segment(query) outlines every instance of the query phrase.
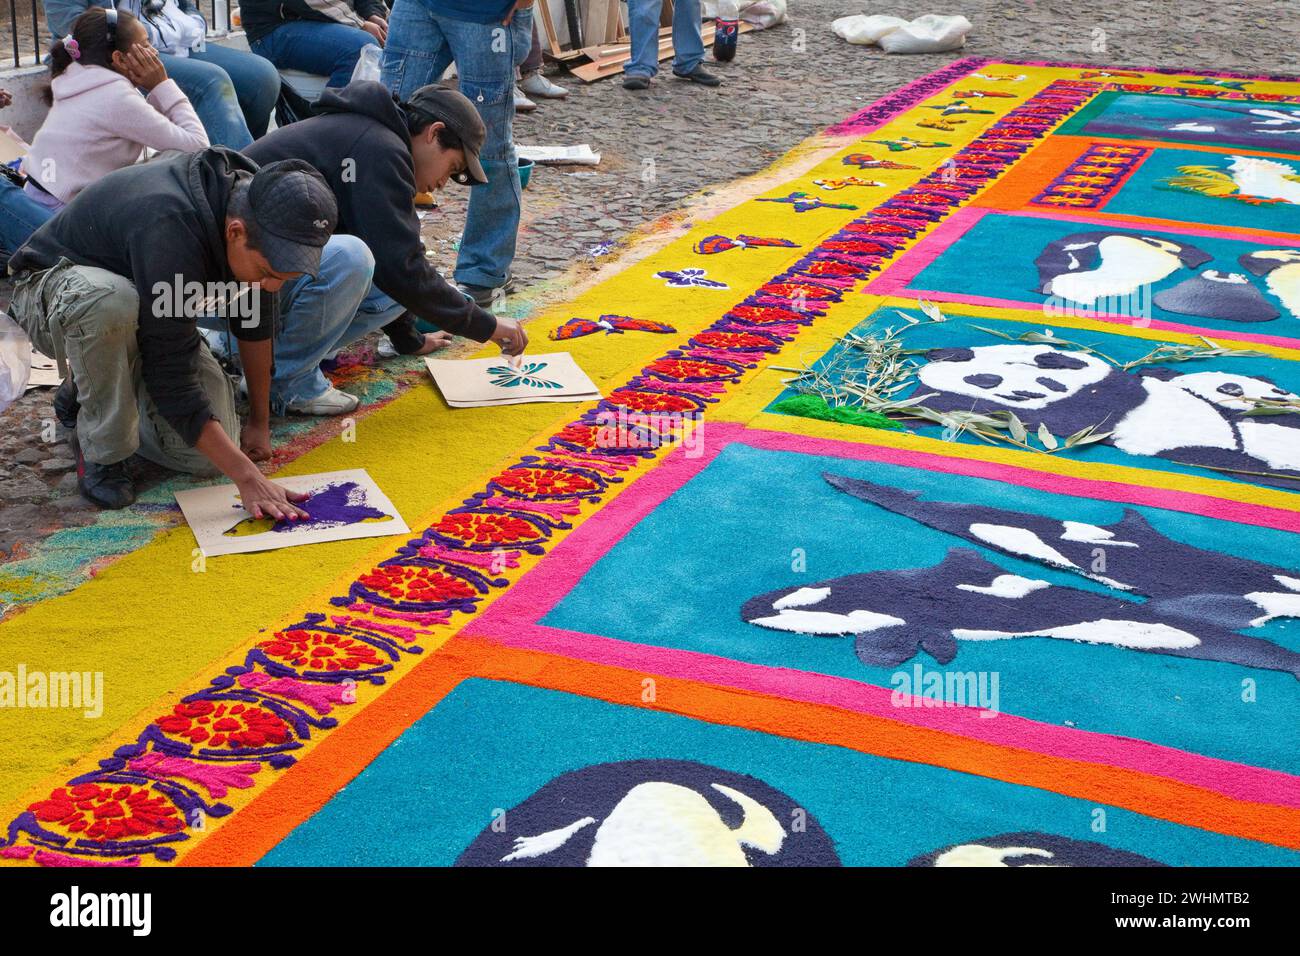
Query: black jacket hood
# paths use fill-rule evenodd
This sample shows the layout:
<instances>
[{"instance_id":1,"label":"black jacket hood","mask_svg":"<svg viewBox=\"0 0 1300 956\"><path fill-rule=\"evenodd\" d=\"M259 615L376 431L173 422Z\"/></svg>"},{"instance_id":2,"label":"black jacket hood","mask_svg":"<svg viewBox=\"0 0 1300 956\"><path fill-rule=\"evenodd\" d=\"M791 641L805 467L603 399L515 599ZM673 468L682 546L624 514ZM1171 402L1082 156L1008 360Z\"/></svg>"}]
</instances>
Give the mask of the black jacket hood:
<instances>
[{"instance_id":1,"label":"black jacket hood","mask_svg":"<svg viewBox=\"0 0 1300 956\"><path fill-rule=\"evenodd\" d=\"M356 81L342 88L325 90L314 105L316 115L331 113L353 113L363 115L381 123L400 137L409 148L410 141L405 114L394 95L381 83L372 81Z\"/></svg>"}]
</instances>

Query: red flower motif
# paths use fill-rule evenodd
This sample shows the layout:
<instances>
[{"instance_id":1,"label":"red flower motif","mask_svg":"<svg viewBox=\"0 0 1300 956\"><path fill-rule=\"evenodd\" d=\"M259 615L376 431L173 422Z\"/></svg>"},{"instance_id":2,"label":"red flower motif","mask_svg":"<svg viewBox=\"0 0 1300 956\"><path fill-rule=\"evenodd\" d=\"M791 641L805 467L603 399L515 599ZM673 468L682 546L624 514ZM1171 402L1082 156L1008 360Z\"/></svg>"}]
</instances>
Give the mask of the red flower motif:
<instances>
[{"instance_id":1,"label":"red flower motif","mask_svg":"<svg viewBox=\"0 0 1300 956\"><path fill-rule=\"evenodd\" d=\"M155 724L169 736L186 739L195 745L203 745L209 748L257 748L285 743L292 734L287 723L273 713L256 706L240 702L197 700L176 704L171 713L157 718ZM270 642L264 642L261 646L265 649Z\"/></svg>"},{"instance_id":2,"label":"red flower motif","mask_svg":"<svg viewBox=\"0 0 1300 956\"><path fill-rule=\"evenodd\" d=\"M623 422L609 422L600 424L575 423L566 426L554 436L555 440L562 441L590 450L613 448L620 450L640 450L654 447L654 441L639 431L630 431Z\"/></svg>"},{"instance_id":3,"label":"red flower motif","mask_svg":"<svg viewBox=\"0 0 1300 956\"><path fill-rule=\"evenodd\" d=\"M381 665L382 661L373 647L359 640L338 634L293 629L275 633L275 638L258 644L264 653L296 668L321 671L357 670Z\"/></svg>"},{"instance_id":4,"label":"red flower motif","mask_svg":"<svg viewBox=\"0 0 1300 956\"><path fill-rule=\"evenodd\" d=\"M536 540L539 536L536 528L527 521L512 515L488 513L462 512L443 516L432 528L433 531L450 539L470 545L514 544Z\"/></svg>"},{"instance_id":5,"label":"red flower motif","mask_svg":"<svg viewBox=\"0 0 1300 956\"><path fill-rule=\"evenodd\" d=\"M116 786L85 783L53 790L48 799L31 804L28 808L45 827L95 840L124 840L178 832L183 826L177 808L162 796L154 796L149 789L125 785Z\"/></svg>"},{"instance_id":6,"label":"red flower motif","mask_svg":"<svg viewBox=\"0 0 1300 956\"><path fill-rule=\"evenodd\" d=\"M774 350L775 344L772 339L751 333L707 330L696 335L693 340L697 344L710 348L722 350L740 350L744 351L759 350Z\"/></svg>"},{"instance_id":7,"label":"red flower motif","mask_svg":"<svg viewBox=\"0 0 1300 956\"><path fill-rule=\"evenodd\" d=\"M863 274L866 270L862 267L846 263L827 261L816 261L809 264L803 271L809 275L818 276L828 276L851 277Z\"/></svg>"},{"instance_id":8,"label":"red flower motif","mask_svg":"<svg viewBox=\"0 0 1300 956\"><path fill-rule=\"evenodd\" d=\"M389 565L375 568L358 579L359 583L374 592L395 600L429 603L474 597L476 593L473 587L461 579L434 568L419 566ZM362 644L371 657L361 666L374 666L382 662L373 649ZM357 654L363 653L358 647Z\"/></svg>"},{"instance_id":9,"label":"red flower motif","mask_svg":"<svg viewBox=\"0 0 1300 956\"><path fill-rule=\"evenodd\" d=\"M697 410L697 405L686 397L673 394L665 394L628 389L617 389L610 394L608 400L612 405L625 407L633 411L652 412L693 412Z\"/></svg>"},{"instance_id":10,"label":"red flower motif","mask_svg":"<svg viewBox=\"0 0 1300 956\"><path fill-rule=\"evenodd\" d=\"M704 361L670 358L665 358L654 361L646 367L646 371L669 379L680 380L691 378L709 378L718 379L731 377L736 374L735 370L723 364Z\"/></svg>"},{"instance_id":11,"label":"red flower motif","mask_svg":"<svg viewBox=\"0 0 1300 956\"><path fill-rule=\"evenodd\" d=\"M837 251L868 255L890 255L893 248L883 243L864 240L836 240L823 243L821 249L829 251Z\"/></svg>"},{"instance_id":12,"label":"red flower motif","mask_svg":"<svg viewBox=\"0 0 1300 956\"><path fill-rule=\"evenodd\" d=\"M509 468L493 478L492 482L511 493L526 497L549 496L576 496L596 493L601 489L598 482L582 474L556 468L536 467Z\"/></svg>"},{"instance_id":13,"label":"red flower motif","mask_svg":"<svg viewBox=\"0 0 1300 956\"><path fill-rule=\"evenodd\" d=\"M803 323L807 321L807 316L803 313L776 307L750 306L740 305L731 309L728 315L735 319L758 325L784 323Z\"/></svg>"},{"instance_id":14,"label":"red flower motif","mask_svg":"<svg viewBox=\"0 0 1300 956\"><path fill-rule=\"evenodd\" d=\"M768 283L761 287L761 291L767 294L784 298L829 299L835 297L836 292L816 285L801 283Z\"/></svg>"}]
</instances>

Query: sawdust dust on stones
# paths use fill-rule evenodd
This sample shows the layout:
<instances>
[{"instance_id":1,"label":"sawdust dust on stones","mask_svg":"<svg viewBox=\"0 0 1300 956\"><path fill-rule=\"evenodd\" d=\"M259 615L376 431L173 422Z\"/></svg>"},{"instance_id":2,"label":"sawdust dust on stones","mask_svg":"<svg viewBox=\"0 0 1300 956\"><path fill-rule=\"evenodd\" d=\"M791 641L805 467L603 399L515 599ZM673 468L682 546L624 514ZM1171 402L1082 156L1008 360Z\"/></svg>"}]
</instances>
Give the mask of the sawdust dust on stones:
<instances>
[{"instance_id":1,"label":"sawdust dust on stones","mask_svg":"<svg viewBox=\"0 0 1300 956\"><path fill-rule=\"evenodd\" d=\"M626 266L619 254L592 258L588 251L603 242L639 239L625 254L636 259L674 236L689 222L734 203L738 180L761 170L801 141L875 99L961 55L1028 56L1116 65L1300 72L1300 50L1294 42L1294 0L1268 0L1242 6L1197 0L1174 3L1134 3L1126 0L963 0L951 11L968 16L975 28L963 53L899 58L843 43L830 34L828 23L850 11L843 0L793 0L789 25L744 35L736 62L714 66L727 82L719 91L703 90L668 77L665 69L651 92L633 96L615 79L588 85L564 76L558 80L572 91L568 101L542 103L536 112L517 118L516 139L527 144L590 143L603 157L598 168L538 168L526 196L516 266L517 289L504 311L524 317ZM54 530L95 521L96 513L75 494L73 474L41 464L71 457L66 442L43 442L43 423L52 419L51 390L33 391L0 417L0 559L15 560L34 551ZM468 197L454 186L442 195L440 208L424 216L423 231L432 256L444 269L453 264ZM300 421L293 430L293 453L298 454L337 433L337 422L322 422L305 434ZM646 160L653 160L654 179L645 180ZM473 351L472 343L456 346L453 355Z\"/></svg>"}]
</instances>

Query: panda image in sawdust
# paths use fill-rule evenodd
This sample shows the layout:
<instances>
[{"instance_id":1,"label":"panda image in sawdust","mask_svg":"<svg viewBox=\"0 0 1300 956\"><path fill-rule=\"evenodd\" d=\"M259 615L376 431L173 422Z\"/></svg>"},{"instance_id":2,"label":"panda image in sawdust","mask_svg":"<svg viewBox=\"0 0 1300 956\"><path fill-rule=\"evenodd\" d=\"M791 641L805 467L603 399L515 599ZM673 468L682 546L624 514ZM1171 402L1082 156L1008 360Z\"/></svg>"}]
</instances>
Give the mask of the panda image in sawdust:
<instances>
[{"instance_id":1,"label":"panda image in sawdust","mask_svg":"<svg viewBox=\"0 0 1300 956\"><path fill-rule=\"evenodd\" d=\"M915 858L908 863L909 867L1158 867L1166 865L1131 852L1115 849L1097 842L1078 840L1040 832L1017 832L983 838L967 843L951 845Z\"/></svg>"},{"instance_id":2,"label":"panda image in sawdust","mask_svg":"<svg viewBox=\"0 0 1300 956\"><path fill-rule=\"evenodd\" d=\"M1241 633L1279 619L1300 618L1300 571L1199 548L1163 535L1132 508L1108 527L960 502L923 500L917 492L826 473L824 479L838 490L976 546L1086 578L1107 590L1083 589L1009 571L971 548L951 547L940 563L927 567L872 571L779 589L752 597L741 606L741 620L764 628L822 638L852 637L855 655L868 667L896 667L924 651L942 666L955 659L960 642L1055 639L1283 672L1300 678L1300 653L1270 640ZM1094 551L1101 546L1109 557L1104 572L1093 571Z\"/></svg>"},{"instance_id":3,"label":"panda image in sawdust","mask_svg":"<svg viewBox=\"0 0 1300 956\"><path fill-rule=\"evenodd\" d=\"M1067 436L1090 426L1111 434L1103 441L1131 455L1159 457L1212 469L1250 473L1250 481L1300 491L1300 411L1254 418L1243 414L1256 406L1247 399L1295 400L1299 397L1266 378L1217 371L1181 372L1160 365L1126 372L1089 353L1041 345L1009 344L929 350L917 374L920 384L913 394L926 396L923 404L938 411L1013 412L1032 432L1043 424L1056 436Z\"/></svg>"},{"instance_id":4,"label":"panda image in sawdust","mask_svg":"<svg viewBox=\"0 0 1300 956\"><path fill-rule=\"evenodd\" d=\"M596 764L556 777L482 831L457 860L457 866L840 866L832 841L819 824L790 797L754 777L695 762L664 759L647 759Z\"/></svg>"}]
</instances>

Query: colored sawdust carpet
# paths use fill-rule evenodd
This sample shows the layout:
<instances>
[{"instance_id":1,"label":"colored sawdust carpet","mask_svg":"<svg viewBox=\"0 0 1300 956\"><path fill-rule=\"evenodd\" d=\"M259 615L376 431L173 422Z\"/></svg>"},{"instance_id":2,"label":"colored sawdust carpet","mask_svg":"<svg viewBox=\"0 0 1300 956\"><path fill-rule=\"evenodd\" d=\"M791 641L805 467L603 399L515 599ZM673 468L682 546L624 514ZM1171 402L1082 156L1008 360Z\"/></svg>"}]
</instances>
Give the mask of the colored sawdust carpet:
<instances>
[{"instance_id":1,"label":"colored sawdust carpet","mask_svg":"<svg viewBox=\"0 0 1300 956\"><path fill-rule=\"evenodd\" d=\"M412 535L197 561L188 529L171 529L66 595L46 599L0 626L1 861L17 865L397 864L402 865L1294 865L1300 861L1300 624L1300 81L1283 77L1188 74L970 58L941 69L849 118L782 162L785 179L536 320L536 335L563 341L606 398L589 404L450 410L427 382L359 421L356 436L310 450L286 474L365 468L415 530Z\"/></svg>"}]
</instances>

